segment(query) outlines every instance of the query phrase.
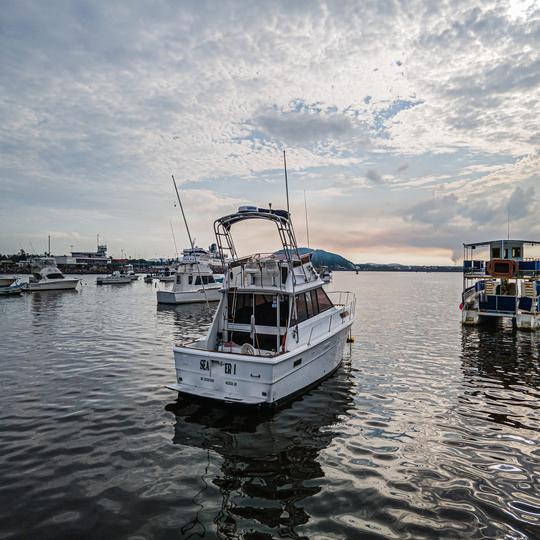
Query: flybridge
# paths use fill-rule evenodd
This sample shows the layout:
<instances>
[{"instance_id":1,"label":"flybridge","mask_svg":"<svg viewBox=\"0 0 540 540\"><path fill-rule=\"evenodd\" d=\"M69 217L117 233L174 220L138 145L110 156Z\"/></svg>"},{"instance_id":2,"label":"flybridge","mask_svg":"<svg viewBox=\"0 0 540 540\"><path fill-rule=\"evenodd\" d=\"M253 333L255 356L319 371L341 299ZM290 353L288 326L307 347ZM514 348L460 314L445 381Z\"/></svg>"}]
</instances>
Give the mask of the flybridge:
<instances>
[{"instance_id":1,"label":"flybridge","mask_svg":"<svg viewBox=\"0 0 540 540\"><path fill-rule=\"evenodd\" d=\"M223 263L229 256L233 265L239 259L231 232L232 225L241 222L249 220L266 220L275 223L282 246L285 261L293 280L293 284L296 284L298 278L301 277L301 281L305 283L316 277L309 275L299 252L289 211L283 210L275 210L271 208L259 208L255 206L240 206L237 212L223 217L214 222L214 229L219 253ZM270 255L263 257L259 254L256 259L277 259ZM294 271L295 267L299 267L299 272Z\"/></svg>"}]
</instances>

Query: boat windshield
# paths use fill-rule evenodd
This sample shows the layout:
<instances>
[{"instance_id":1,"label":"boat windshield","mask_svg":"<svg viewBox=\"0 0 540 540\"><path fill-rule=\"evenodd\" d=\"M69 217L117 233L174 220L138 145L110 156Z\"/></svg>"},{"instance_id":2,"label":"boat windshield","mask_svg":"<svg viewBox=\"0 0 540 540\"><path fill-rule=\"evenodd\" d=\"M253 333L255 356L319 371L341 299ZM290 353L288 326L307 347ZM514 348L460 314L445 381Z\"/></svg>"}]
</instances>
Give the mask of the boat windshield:
<instances>
[{"instance_id":1,"label":"boat windshield","mask_svg":"<svg viewBox=\"0 0 540 540\"><path fill-rule=\"evenodd\" d=\"M251 317L254 316L255 324L263 326L276 326L278 322L277 319L277 295L268 294L238 293L233 291L228 294L228 319L230 323L245 324L251 324ZM286 326L288 321L289 309L289 301L288 296L281 295L279 303L279 326Z\"/></svg>"},{"instance_id":2,"label":"boat windshield","mask_svg":"<svg viewBox=\"0 0 540 540\"><path fill-rule=\"evenodd\" d=\"M47 274L47 279L64 279L64 277L62 274L58 273L50 273L52 274Z\"/></svg>"}]
</instances>

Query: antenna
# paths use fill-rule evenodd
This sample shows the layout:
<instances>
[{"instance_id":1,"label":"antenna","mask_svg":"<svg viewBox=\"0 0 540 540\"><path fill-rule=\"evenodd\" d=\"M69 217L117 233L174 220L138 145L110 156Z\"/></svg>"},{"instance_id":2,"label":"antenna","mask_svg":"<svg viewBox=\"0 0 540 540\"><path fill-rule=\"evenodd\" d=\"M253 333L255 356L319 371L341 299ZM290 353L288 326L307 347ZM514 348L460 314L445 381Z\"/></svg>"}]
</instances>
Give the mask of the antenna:
<instances>
[{"instance_id":1,"label":"antenna","mask_svg":"<svg viewBox=\"0 0 540 540\"><path fill-rule=\"evenodd\" d=\"M52 236L48 235L48 256L50 256L51 252L51 237Z\"/></svg>"},{"instance_id":2,"label":"antenna","mask_svg":"<svg viewBox=\"0 0 540 540\"><path fill-rule=\"evenodd\" d=\"M97 235L97 246L99 250L99 232Z\"/></svg>"},{"instance_id":3,"label":"antenna","mask_svg":"<svg viewBox=\"0 0 540 540\"><path fill-rule=\"evenodd\" d=\"M287 212L290 213L289 202L289 195L288 184L287 169L286 158L286 154L285 150L283 150L284 168L285 179L286 189L287 209Z\"/></svg>"},{"instance_id":4,"label":"antenna","mask_svg":"<svg viewBox=\"0 0 540 540\"><path fill-rule=\"evenodd\" d=\"M306 192L304 189L304 194L305 214L306 227L307 243L307 247L310 248L310 240L309 233L308 216L307 205L306 196Z\"/></svg>"},{"instance_id":5,"label":"antenna","mask_svg":"<svg viewBox=\"0 0 540 540\"><path fill-rule=\"evenodd\" d=\"M172 222L172 220L170 220L170 224L173 240L175 249L176 257L179 258L179 256L176 241L173 227Z\"/></svg>"},{"instance_id":6,"label":"antenna","mask_svg":"<svg viewBox=\"0 0 540 540\"><path fill-rule=\"evenodd\" d=\"M510 206L508 203L507 212L507 229L508 241L510 238Z\"/></svg>"}]
</instances>

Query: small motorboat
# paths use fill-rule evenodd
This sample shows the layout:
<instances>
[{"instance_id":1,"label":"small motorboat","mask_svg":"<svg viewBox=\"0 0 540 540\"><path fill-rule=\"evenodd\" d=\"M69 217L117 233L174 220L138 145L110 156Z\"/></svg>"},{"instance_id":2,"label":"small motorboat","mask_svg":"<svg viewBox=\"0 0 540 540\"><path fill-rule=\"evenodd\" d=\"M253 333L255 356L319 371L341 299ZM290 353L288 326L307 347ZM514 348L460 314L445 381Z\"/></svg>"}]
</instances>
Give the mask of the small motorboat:
<instances>
[{"instance_id":1,"label":"small motorboat","mask_svg":"<svg viewBox=\"0 0 540 540\"><path fill-rule=\"evenodd\" d=\"M20 295L23 290L23 284L18 282L18 278L12 277L2 277L0 280L0 296L13 296Z\"/></svg>"},{"instance_id":2,"label":"small motorboat","mask_svg":"<svg viewBox=\"0 0 540 540\"><path fill-rule=\"evenodd\" d=\"M23 290L27 292L57 290L75 290L80 282L79 278L66 278L59 269L54 258L50 257L44 257L32 260L32 274L29 279L28 283L23 284Z\"/></svg>"},{"instance_id":3,"label":"small motorboat","mask_svg":"<svg viewBox=\"0 0 540 540\"><path fill-rule=\"evenodd\" d=\"M326 284L330 283L332 280L332 274L327 267L322 267L319 273L319 274L322 281Z\"/></svg>"},{"instance_id":4,"label":"small motorboat","mask_svg":"<svg viewBox=\"0 0 540 540\"><path fill-rule=\"evenodd\" d=\"M147 283L153 283L154 279L155 279L153 274L147 274L144 278L144 282Z\"/></svg>"},{"instance_id":5,"label":"small motorboat","mask_svg":"<svg viewBox=\"0 0 540 540\"><path fill-rule=\"evenodd\" d=\"M8 287L11 285L15 282L17 278L15 277L0 277L0 287Z\"/></svg>"},{"instance_id":6,"label":"small motorboat","mask_svg":"<svg viewBox=\"0 0 540 540\"><path fill-rule=\"evenodd\" d=\"M129 264L125 265L124 270L121 274L128 276L133 281L137 280L140 278L139 277L135 272L132 264Z\"/></svg>"},{"instance_id":7,"label":"small motorboat","mask_svg":"<svg viewBox=\"0 0 540 540\"><path fill-rule=\"evenodd\" d=\"M129 275L122 274L118 271L114 271L113 273L107 276L101 276L96 279L96 285L103 285L110 284L110 285L131 283L133 281Z\"/></svg>"},{"instance_id":8,"label":"small motorboat","mask_svg":"<svg viewBox=\"0 0 540 540\"><path fill-rule=\"evenodd\" d=\"M192 249L184 249L182 258L175 274L176 278L172 290L157 290L157 300L159 304L187 304L201 302L216 302L220 300L222 284L217 282L214 278L213 273L208 263L208 257L205 257L206 252L200 248L195 247Z\"/></svg>"},{"instance_id":9,"label":"small motorboat","mask_svg":"<svg viewBox=\"0 0 540 540\"><path fill-rule=\"evenodd\" d=\"M167 266L164 270L159 273L156 277L162 282L174 282L176 278L176 271L175 269L171 269Z\"/></svg>"}]
</instances>

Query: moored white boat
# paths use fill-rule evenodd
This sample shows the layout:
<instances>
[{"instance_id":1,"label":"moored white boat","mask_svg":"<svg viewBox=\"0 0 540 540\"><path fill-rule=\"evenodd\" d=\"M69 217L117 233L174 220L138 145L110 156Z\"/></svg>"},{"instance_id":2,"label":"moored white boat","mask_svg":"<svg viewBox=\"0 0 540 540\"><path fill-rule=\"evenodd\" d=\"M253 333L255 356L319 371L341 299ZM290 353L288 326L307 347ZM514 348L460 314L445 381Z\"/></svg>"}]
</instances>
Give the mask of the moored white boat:
<instances>
[{"instance_id":1,"label":"moored white boat","mask_svg":"<svg viewBox=\"0 0 540 540\"><path fill-rule=\"evenodd\" d=\"M221 300L206 338L173 346L177 381L168 388L188 395L244 405L271 406L302 392L334 372L341 363L344 345L348 339L354 318L355 302L354 295L348 292L332 293L333 301L323 288L323 283L313 267L310 254L301 257L298 251L289 213L281 210L261 209L254 207L241 207L238 212L216 220L214 227L221 256L225 261L225 250L229 251L232 260L228 266ZM281 254L261 254L238 258L230 232L233 224L247 220L268 220L276 225L283 248Z\"/></svg>"},{"instance_id":2,"label":"moored white boat","mask_svg":"<svg viewBox=\"0 0 540 540\"><path fill-rule=\"evenodd\" d=\"M133 281L130 276L123 274L122 275L119 271L115 271L111 274L106 276L99 276L96 280L96 285L102 285L111 284L109 285L130 283Z\"/></svg>"},{"instance_id":3,"label":"moored white boat","mask_svg":"<svg viewBox=\"0 0 540 540\"><path fill-rule=\"evenodd\" d=\"M221 296L220 292L222 285L215 281L212 271L208 263L208 258L205 251L200 248L195 247L183 250L183 256L177 269L174 286L171 290L162 289L157 291L157 301L161 304L182 304L202 302L215 302L220 300Z\"/></svg>"},{"instance_id":4,"label":"moored white boat","mask_svg":"<svg viewBox=\"0 0 540 540\"><path fill-rule=\"evenodd\" d=\"M167 267L164 270L159 273L156 277L162 282L174 282L176 278L176 269Z\"/></svg>"},{"instance_id":5,"label":"moored white boat","mask_svg":"<svg viewBox=\"0 0 540 540\"><path fill-rule=\"evenodd\" d=\"M129 264L125 265L124 270L121 275L124 275L128 277L133 281L137 280L140 278L139 277L135 272L132 264Z\"/></svg>"},{"instance_id":6,"label":"moored white boat","mask_svg":"<svg viewBox=\"0 0 540 540\"><path fill-rule=\"evenodd\" d=\"M28 283L24 285L24 290L29 291L72 290L76 289L80 281L78 278L66 278L56 265L55 259L50 257L43 257L32 261L32 274L29 279Z\"/></svg>"}]
</instances>

